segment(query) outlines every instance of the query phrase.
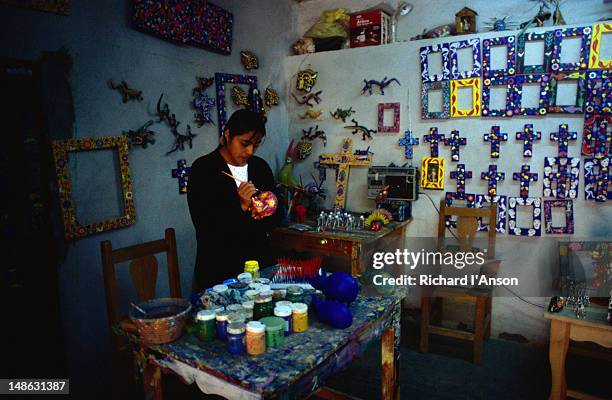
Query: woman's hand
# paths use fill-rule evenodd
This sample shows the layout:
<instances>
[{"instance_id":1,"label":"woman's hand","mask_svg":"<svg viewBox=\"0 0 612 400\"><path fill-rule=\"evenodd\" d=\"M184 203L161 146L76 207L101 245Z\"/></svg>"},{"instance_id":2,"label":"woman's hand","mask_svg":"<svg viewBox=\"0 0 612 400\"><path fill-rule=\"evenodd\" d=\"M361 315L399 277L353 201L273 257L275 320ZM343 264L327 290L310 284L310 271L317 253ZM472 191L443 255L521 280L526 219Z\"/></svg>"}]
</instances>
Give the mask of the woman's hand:
<instances>
[{"instance_id":1,"label":"woman's hand","mask_svg":"<svg viewBox=\"0 0 612 400\"><path fill-rule=\"evenodd\" d=\"M247 211L250 209L252 196L258 191L253 184L254 183L250 182L242 182L238 188L238 193L240 200L241 207L243 211Z\"/></svg>"}]
</instances>

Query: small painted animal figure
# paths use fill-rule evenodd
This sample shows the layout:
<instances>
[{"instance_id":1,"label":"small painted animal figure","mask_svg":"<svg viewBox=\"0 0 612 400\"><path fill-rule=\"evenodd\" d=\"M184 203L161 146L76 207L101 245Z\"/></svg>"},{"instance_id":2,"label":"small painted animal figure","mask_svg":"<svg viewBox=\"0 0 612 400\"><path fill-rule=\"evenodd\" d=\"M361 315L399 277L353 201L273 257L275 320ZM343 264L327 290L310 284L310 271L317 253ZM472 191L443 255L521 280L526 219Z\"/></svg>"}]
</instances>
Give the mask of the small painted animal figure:
<instances>
[{"instance_id":1,"label":"small painted animal figure","mask_svg":"<svg viewBox=\"0 0 612 400\"><path fill-rule=\"evenodd\" d=\"M298 104L302 105L306 105L311 107L315 104L310 103L311 100L315 102L317 104L319 104L321 100L320 96L322 93L322 91L319 91L315 93L310 93L306 95L302 96L302 100L299 100L292 92L292 95Z\"/></svg>"},{"instance_id":2,"label":"small painted animal figure","mask_svg":"<svg viewBox=\"0 0 612 400\"><path fill-rule=\"evenodd\" d=\"M318 125L317 124L314 128L309 126L308 130L303 129L302 131L302 135L301 140L307 140L311 141L317 138L321 138L323 141L325 147L326 145L326 135L324 131L318 129Z\"/></svg>"},{"instance_id":3,"label":"small painted animal figure","mask_svg":"<svg viewBox=\"0 0 612 400\"><path fill-rule=\"evenodd\" d=\"M125 81L121 81L120 85L115 85L110 79L108 82L110 88L114 90L118 90L122 96L123 104L131 100L136 100L141 101L143 100L142 91L131 88L128 85Z\"/></svg>"},{"instance_id":4,"label":"small painted animal figure","mask_svg":"<svg viewBox=\"0 0 612 400\"><path fill-rule=\"evenodd\" d=\"M163 97L163 93L162 93L159 98L157 104L157 115L159 118L158 123L163 121L170 117L170 111L169 107L167 103L164 103L164 106L162 110L161 103Z\"/></svg>"},{"instance_id":5,"label":"small painted animal figure","mask_svg":"<svg viewBox=\"0 0 612 400\"><path fill-rule=\"evenodd\" d=\"M296 89L302 91L310 92L312 88L316 83L318 72L316 72L310 68L299 71L297 74L296 85Z\"/></svg>"},{"instance_id":6,"label":"small painted animal figure","mask_svg":"<svg viewBox=\"0 0 612 400\"><path fill-rule=\"evenodd\" d=\"M177 131L175 134L175 146L165 154L168 155L178 150L184 150L185 143L189 143L189 148L192 148L192 144L193 138L197 136L191 132L191 129L189 125L187 125L186 134L179 134Z\"/></svg>"},{"instance_id":7,"label":"small painted animal figure","mask_svg":"<svg viewBox=\"0 0 612 400\"><path fill-rule=\"evenodd\" d=\"M269 87L265 89L265 92L264 97L266 106L269 108L273 107L271 106L279 105L280 101L280 98L277 92L273 89Z\"/></svg>"},{"instance_id":8,"label":"small painted animal figure","mask_svg":"<svg viewBox=\"0 0 612 400\"><path fill-rule=\"evenodd\" d=\"M253 52L246 50L240 52L240 57L242 65L248 70L254 69L258 69L259 65L258 58Z\"/></svg>"},{"instance_id":9,"label":"small painted animal figure","mask_svg":"<svg viewBox=\"0 0 612 400\"><path fill-rule=\"evenodd\" d=\"M152 119L135 131L131 130L121 133L128 138L128 145L131 146L136 145L146 148L149 143L154 145L155 141L154 136L155 132L147 129L153 123Z\"/></svg>"},{"instance_id":10,"label":"small painted animal figure","mask_svg":"<svg viewBox=\"0 0 612 400\"><path fill-rule=\"evenodd\" d=\"M247 94L243 89L238 86L234 86L231 90L231 97L233 101L236 106L243 106L246 108L250 107L250 101Z\"/></svg>"},{"instance_id":11,"label":"small painted animal figure","mask_svg":"<svg viewBox=\"0 0 612 400\"><path fill-rule=\"evenodd\" d=\"M345 126L344 127L344 128L349 129L353 129L352 134L354 135L360 132L361 132L362 136L362 140L366 140L366 136L368 139L372 139L372 135L371 134L376 132L376 131L368 128L359 124L355 119L351 119L351 121L355 125Z\"/></svg>"},{"instance_id":12,"label":"small painted animal figure","mask_svg":"<svg viewBox=\"0 0 612 400\"><path fill-rule=\"evenodd\" d=\"M206 78L200 77L196 77L197 83L197 87L193 89L192 95L193 93L194 95L198 92L203 92L214 83L214 77Z\"/></svg>"},{"instance_id":13,"label":"small painted animal figure","mask_svg":"<svg viewBox=\"0 0 612 400\"><path fill-rule=\"evenodd\" d=\"M374 85L378 86L381 94L384 95L384 89L391 84L389 83L395 82L399 85L401 85L399 81L395 78L388 79L386 76L380 81L374 80L368 80L364 79L364 86L362 89L362 94L366 94L366 90L371 96L372 94Z\"/></svg>"},{"instance_id":14,"label":"small painted animal figure","mask_svg":"<svg viewBox=\"0 0 612 400\"><path fill-rule=\"evenodd\" d=\"M199 128L206 123L210 123L214 125L212 114L212 110L215 106L216 103L214 98L209 97L206 93L202 92L198 92L194 98L194 108L196 109L196 113L194 114L195 120Z\"/></svg>"},{"instance_id":15,"label":"small painted animal figure","mask_svg":"<svg viewBox=\"0 0 612 400\"><path fill-rule=\"evenodd\" d=\"M338 108L332 113L330 112L331 116L335 119L341 119L344 124L346 122L346 118L351 116L353 114L357 112L353 110L352 111L352 106L348 109L344 109Z\"/></svg>"},{"instance_id":16,"label":"small painted animal figure","mask_svg":"<svg viewBox=\"0 0 612 400\"><path fill-rule=\"evenodd\" d=\"M316 111L313 109L307 109L304 114L300 116L301 119L305 119L307 118L316 120L320 120L322 119L321 117L323 113L323 111L322 110Z\"/></svg>"},{"instance_id":17,"label":"small painted animal figure","mask_svg":"<svg viewBox=\"0 0 612 400\"><path fill-rule=\"evenodd\" d=\"M298 149L297 144L294 148L294 140L292 140L287 150L285 163L279 172L278 180L280 184L284 185L285 187L294 188L299 186L299 184L293 175L293 161L296 157Z\"/></svg>"}]
</instances>

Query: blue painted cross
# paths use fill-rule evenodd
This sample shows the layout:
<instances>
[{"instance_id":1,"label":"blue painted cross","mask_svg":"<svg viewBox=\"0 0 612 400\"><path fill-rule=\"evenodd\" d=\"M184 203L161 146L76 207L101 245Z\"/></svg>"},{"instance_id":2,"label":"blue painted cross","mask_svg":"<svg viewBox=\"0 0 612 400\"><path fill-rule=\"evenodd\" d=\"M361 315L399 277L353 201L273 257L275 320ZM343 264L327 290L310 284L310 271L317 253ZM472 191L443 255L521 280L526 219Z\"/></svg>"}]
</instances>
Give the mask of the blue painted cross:
<instances>
[{"instance_id":1,"label":"blue painted cross","mask_svg":"<svg viewBox=\"0 0 612 400\"><path fill-rule=\"evenodd\" d=\"M490 133L485 133L483 136L485 141L490 143L490 154L491 158L499 158L500 152L500 146L501 142L506 142L508 139L508 133L500 133L500 126L492 126Z\"/></svg>"},{"instance_id":2,"label":"blue painted cross","mask_svg":"<svg viewBox=\"0 0 612 400\"><path fill-rule=\"evenodd\" d=\"M463 199L465 195L465 189L466 179L472 179L472 171L466 171L465 164L457 164L457 171L451 171L450 178L456 180L457 184L457 189L456 193L458 199Z\"/></svg>"},{"instance_id":3,"label":"blue painted cross","mask_svg":"<svg viewBox=\"0 0 612 400\"><path fill-rule=\"evenodd\" d=\"M404 137L398 140L398 144L401 146L405 146L405 156L408 160L413 158L413 151L412 146L420 144L419 143L419 139L412 136L412 132L408 129L405 133Z\"/></svg>"},{"instance_id":4,"label":"blue painted cross","mask_svg":"<svg viewBox=\"0 0 612 400\"><path fill-rule=\"evenodd\" d=\"M458 162L460 159L460 146L464 146L467 144L467 140L464 136L463 138L459 136L459 130L453 130L450 135L450 138L445 138L443 143L447 146L451 145L451 160Z\"/></svg>"},{"instance_id":5,"label":"blue painted cross","mask_svg":"<svg viewBox=\"0 0 612 400\"><path fill-rule=\"evenodd\" d=\"M187 194L188 175L191 167L187 167L186 159L182 159L177 161L177 168L172 170L172 178L178 178L179 190L179 194Z\"/></svg>"},{"instance_id":6,"label":"blue painted cross","mask_svg":"<svg viewBox=\"0 0 612 400\"><path fill-rule=\"evenodd\" d=\"M513 173L513 181L520 181L520 197L525 198L529 197L529 188L530 182L538 181L538 174L530 172L530 165L521 165L521 171Z\"/></svg>"},{"instance_id":7,"label":"blue painted cross","mask_svg":"<svg viewBox=\"0 0 612 400\"><path fill-rule=\"evenodd\" d=\"M550 140L557 141L558 143L558 156L563 157L567 157L568 153L568 145L570 140L574 142L577 138L577 132L568 132L568 124L560 124L558 132L552 132L550 135Z\"/></svg>"},{"instance_id":8,"label":"blue painted cross","mask_svg":"<svg viewBox=\"0 0 612 400\"><path fill-rule=\"evenodd\" d=\"M430 143L430 151L431 157L439 157L439 143L444 140L444 134L438 134L438 130L437 127L431 127L429 135L424 135L423 139L425 143L426 142Z\"/></svg>"},{"instance_id":9,"label":"blue painted cross","mask_svg":"<svg viewBox=\"0 0 612 400\"><path fill-rule=\"evenodd\" d=\"M497 196L497 185L498 181L505 179L505 172L497 172L497 165L489 165L487 172L481 172L481 180L487 180L488 192L489 196Z\"/></svg>"},{"instance_id":10,"label":"blue painted cross","mask_svg":"<svg viewBox=\"0 0 612 400\"><path fill-rule=\"evenodd\" d=\"M541 131L534 132L533 128L533 124L525 124L522 132L516 132L516 140L523 140L523 157L532 157L533 151L533 142L541 139Z\"/></svg>"}]
</instances>

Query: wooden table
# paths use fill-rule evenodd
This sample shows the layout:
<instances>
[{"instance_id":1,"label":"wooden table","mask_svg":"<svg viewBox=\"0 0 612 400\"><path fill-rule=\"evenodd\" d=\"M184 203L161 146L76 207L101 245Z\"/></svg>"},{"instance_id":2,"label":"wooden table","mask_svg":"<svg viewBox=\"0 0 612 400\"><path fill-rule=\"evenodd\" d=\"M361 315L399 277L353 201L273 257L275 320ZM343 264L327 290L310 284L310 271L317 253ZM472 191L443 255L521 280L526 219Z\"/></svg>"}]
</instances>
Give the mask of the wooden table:
<instances>
[{"instance_id":1,"label":"wooden table","mask_svg":"<svg viewBox=\"0 0 612 400\"><path fill-rule=\"evenodd\" d=\"M348 232L344 231L336 231L316 232L312 231L302 232L286 227L277 228L272 233L272 250L278 256L292 256L298 254L308 257L323 256L326 271L341 271L350 273L354 276L359 276L366 271L366 266L371 265L373 253L379 251L393 251L404 248L405 231L410 219L402 222L392 222L377 232L365 230Z\"/></svg>"},{"instance_id":2,"label":"wooden table","mask_svg":"<svg viewBox=\"0 0 612 400\"><path fill-rule=\"evenodd\" d=\"M141 371L146 399L162 399L161 372L187 371L178 375L188 383L196 382L203 391L237 399L288 398L305 398L315 391L318 397L339 399L338 393L323 387L327 378L334 373L341 370L366 350L367 345L377 338L382 337L382 357L381 364L382 400L398 400L399 394L400 298L395 296L369 297L360 296L350 305L353 312L353 324L347 329L335 329L321 323L310 315L309 328L307 332L286 336L284 345L270 349L260 356L234 355L227 352L225 343L219 341L203 342L191 334L186 334L174 342L161 345L142 345L134 334L126 334L135 345L135 356Z\"/></svg>"},{"instance_id":3,"label":"wooden table","mask_svg":"<svg viewBox=\"0 0 612 400\"><path fill-rule=\"evenodd\" d=\"M545 318L551 320L549 356L552 373L552 385L549 400L565 399L567 394L577 398L582 398L580 393L568 390L566 385L565 368L566 355L568 350L569 339L582 342L587 340L608 348L612 348L612 327L606 322L607 308L592 304L586 308L586 319L578 319L572 310L565 308L560 312L556 313L545 312ZM587 397L593 399L595 397Z\"/></svg>"}]
</instances>

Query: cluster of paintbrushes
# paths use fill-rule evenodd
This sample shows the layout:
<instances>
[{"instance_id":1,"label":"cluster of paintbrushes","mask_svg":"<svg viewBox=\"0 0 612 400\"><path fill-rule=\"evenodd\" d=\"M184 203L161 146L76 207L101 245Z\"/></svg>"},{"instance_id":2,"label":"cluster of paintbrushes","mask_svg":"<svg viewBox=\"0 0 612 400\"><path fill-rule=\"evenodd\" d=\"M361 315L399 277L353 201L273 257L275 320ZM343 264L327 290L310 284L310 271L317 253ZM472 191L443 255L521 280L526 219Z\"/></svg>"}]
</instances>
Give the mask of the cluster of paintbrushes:
<instances>
[{"instance_id":1,"label":"cluster of paintbrushes","mask_svg":"<svg viewBox=\"0 0 612 400\"><path fill-rule=\"evenodd\" d=\"M307 278L312 278L316 276L321 267L322 259L321 257L316 257L306 260L295 260L288 258L280 257L277 263L278 268L271 280L271 283L276 284L288 284L307 283Z\"/></svg>"}]
</instances>

